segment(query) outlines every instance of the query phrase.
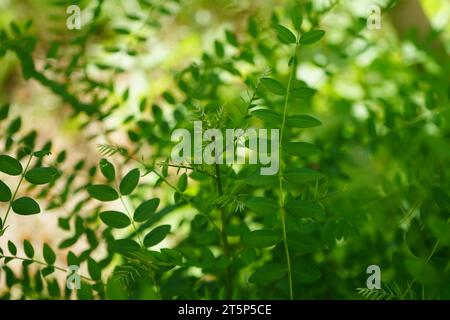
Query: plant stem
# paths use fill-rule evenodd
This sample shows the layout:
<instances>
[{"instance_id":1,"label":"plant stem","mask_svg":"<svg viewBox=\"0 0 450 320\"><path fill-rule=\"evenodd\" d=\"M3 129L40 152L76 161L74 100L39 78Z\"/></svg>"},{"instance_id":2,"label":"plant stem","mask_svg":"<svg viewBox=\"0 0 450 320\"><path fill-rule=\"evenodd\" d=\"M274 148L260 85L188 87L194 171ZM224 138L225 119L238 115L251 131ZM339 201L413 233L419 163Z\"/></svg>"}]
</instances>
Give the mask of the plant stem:
<instances>
[{"instance_id":1,"label":"plant stem","mask_svg":"<svg viewBox=\"0 0 450 320\"><path fill-rule=\"evenodd\" d=\"M440 243L440 240L436 240L435 244L432 249L432 250L426 260L426 263L428 263L431 259L435 253ZM410 284L405 292L402 297L406 296L406 295L412 286L416 281L416 279L413 279L413 280ZM424 300L424 287L422 287L422 297ZM447 267L444 270L444 274L445 274L447 269L450 265L450 261L448 265L447 263ZM450 217L447 221L447 224L450 223Z\"/></svg>"},{"instance_id":2,"label":"plant stem","mask_svg":"<svg viewBox=\"0 0 450 320\"><path fill-rule=\"evenodd\" d=\"M32 152L25 167L25 168L22 173L18 184L13 194L8 206L6 214L4 218L2 226L2 230L0 231L0 235L1 237L6 229L6 222L9 214L12 207L12 204L14 201L20 186L26 173L33 156Z\"/></svg>"},{"instance_id":3,"label":"plant stem","mask_svg":"<svg viewBox=\"0 0 450 320\"><path fill-rule=\"evenodd\" d=\"M0 258L11 259L15 259L23 261L29 261L38 264L48 267L52 267L57 270L68 273L67 272L67 270L61 267L53 265L50 265L46 263L41 261L23 257L13 256L0 255ZM82 275L79 276L85 280L93 282L98 282L86 276Z\"/></svg>"},{"instance_id":4,"label":"plant stem","mask_svg":"<svg viewBox=\"0 0 450 320\"><path fill-rule=\"evenodd\" d=\"M119 198L127 214L130 219L132 226L135 232L139 242L141 246L141 248L144 248L144 245L142 240L139 234L135 224L133 218L130 213L121 194L120 195L120 191L119 194Z\"/></svg>"},{"instance_id":5,"label":"plant stem","mask_svg":"<svg viewBox=\"0 0 450 320\"><path fill-rule=\"evenodd\" d=\"M194 171L205 174L211 177L216 178L216 176L204 170L198 169L194 167L190 166L181 165L169 164L168 162L167 166L172 167L178 168L187 169Z\"/></svg>"},{"instance_id":6,"label":"plant stem","mask_svg":"<svg viewBox=\"0 0 450 320\"><path fill-rule=\"evenodd\" d=\"M152 167L149 166L142 161L131 156L126 154L121 154L124 156L128 159L136 162L143 166L148 172L152 172L155 174L165 183L171 188L175 191L179 193L183 199L184 200L194 208L196 208L195 207L191 200L187 197L174 185L169 182L162 174L157 171ZM214 222L209 215L205 214L204 213L205 216L209 221L215 230L220 233L220 229Z\"/></svg>"},{"instance_id":7,"label":"plant stem","mask_svg":"<svg viewBox=\"0 0 450 320\"><path fill-rule=\"evenodd\" d=\"M289 71L289 76L284 104L282 123L280 131L279 158L280 158L279 183L279 206L283 237L283 243L285 252L287 268L289 287L289 297L292 301L294 297L293 288L291 262L288 244L287 240L286 221L286 213L284 207L283 175L283 163L282 159L283 142L284 130L286 122L287 110L291 88L297 63L296 59L297 53L299 47L299 43L297 39L294 55L292 59L291 64ZM299 39L299 34L296 38Z\"/></svg>"},{"instance_id":8,"label":"plant stem","mask_svg":"<svg viewBox=\"0 0 450 320\"><path fill-rule=\"evenodd\" d=\"M219 207L221 222L221 227L220 232L221 236L224 255L228 260L230 257L230 252L229 245L225 228L226 224L226 217L225 212L223 207ZM231 299L233 289L232 288L231 270L230 266L226 266L226 291L227 299ZM216 174L216 179L215 179L219 196L223 195L223 190L221 180L220 171L220 167L216 162L215 166Z\"/></svg>"}]
</instances>

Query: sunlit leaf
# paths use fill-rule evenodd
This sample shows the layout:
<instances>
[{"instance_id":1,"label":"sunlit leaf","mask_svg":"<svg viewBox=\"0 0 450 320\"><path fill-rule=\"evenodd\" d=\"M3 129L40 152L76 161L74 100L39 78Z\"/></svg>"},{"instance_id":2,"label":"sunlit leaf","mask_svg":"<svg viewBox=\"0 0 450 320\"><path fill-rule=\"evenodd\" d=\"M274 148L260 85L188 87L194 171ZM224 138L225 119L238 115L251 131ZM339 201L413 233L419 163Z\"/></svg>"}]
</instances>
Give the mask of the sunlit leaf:
<instances>
[{"instance_id":1,"label":"sunlit leaf","mask_svg":"<svg viewBox=\"0 0 450 320\"><path fill-rule=\"evenodd\" d=\"M38 203L33 199L29 197L23 197L16 199L12 204L12 208L15 213L22 215L31 215L40 213L40 208Z\"/></svg>"},{"instance_id":2,"label":"sunlit leaf","mask_svg":"<svg viewBox=\"0 0 450 320\"><path fill-rule=\"evenodd\" d=\"M187 175L188 174L184 173L180 176L178 183L178 188L180 192L184 192L186 190L187 186Z\"/></svg>"},{"instance_id":3,"label":"sunlit leaf","mask_svg":"<svg viewBox=\"0 0 450 320\"><path fill-rule=\"evenodd\" d=\"M118 199L119 197L118 193L111 187L107 185L91 185L87 187L87 189L88 193L94 198L101 201L112 201Z\"/></svg>"},{"instance_id":4,"label":"sunlit leaf","mask_svg":"<svg viewBox=\"0 0 450 320\"><path fill-rule=\"evenodd\" d=\"M162 241L167 235L170 231L172 226L168 225L162 225L157 227L151 231L145 236L144 241L144 246L146 247L150 247L156 245Z\"/></svg>"},{"instance_id":5,"label":"sunlit leaf","mask_svg":"<svg viewBox=\"0 0 450 320\"><path fill-rule=\"evenodd\" d=\"M319 126L321 125L321 122L315 118L307 115L292 115L294 116L289 116L287 119L287 125L292 127L301 128L307 128Z\"/></svg>"},{"instance_id":6,"label":"sunlit leaf","mask_svg":"<svg viewBox=\"0 0 450 320\"><path fill-rule=\"evenodd\" d=\"M133 217L135 221L140 222L146 221L148 219L155 213L158 206L160 202L160 198L155 198L143 202L137 207L134 213Z\"/></svg>"},{"instance_id":7,"label":"sunlit leaf","mask_svg":"<svg viewBox=\"0 0 450 320\"><path fill-rule=\"evenodd\" d=\"M113 164L108 161L107 159L103 158L102 158L99 163L100 169L102 173L108 181L114 181L115 177L115 170Z\"/></svg>"},{"instance_id":8,"label":"sunlit leaf","mask_svg":"<svg viewBox=\"0 0 450 320\"><path fill-rule=\"evenodd\" d=\"M119 228L124 228L130 225L131 221L127 215L121 212L115 211L105 211L101 213L100 214L100 219L107 225L114 228L121 229Z\"/></svg>"},{"instance_id":9,"label":"sunlit leaf","mask_svg":"<svg viewBox=\"0 0 450 320\"><path fill-rule=\"evenodd\" d=\"M313 30L303 34L300 38L300 44L307 45L312 44L318 41L324 36L325 32L326 31L320 30Z\"/></svg>"},{"instance_id":10,"label":"sunlit leaf","mask_svg":"<svg viewBox=\"0 0 450 320\"><path fill-rule=\"evenodd\" d=\"M265 77L261 79L261 83L269 90L273 93L277 95L281 95L282 96L286 94L286 90L284 86L279 82L276 80L272 78Z\"/></svg>"},{"instance_id":11,"label":"sunlit leaf","mask_svg":"<svg viewBox=\"0 0 450 320\"><path fill-rule=\"evenodd\" d=\"M135 168L128 172L122 180L119 187L120 193L123 195L127 195L131 194L138 184L140 176L140 174L139 169Z\"/></svg>"},{"instance_id":12,"label":"sunlit leaf","mask_svg":"<svg viewBox=\"0 0 450 320\"><path fill-rule=\"evenodd\" d=\"M34 249L30 242L28 240L24 240L23 244L25 255L29 258L33 258L34 254Z\"/></svg>"},{"instance_id":13,"label":"sunlit leaf","mask_svg":"<svg viewBox=\"0 0 450 320\"><path fill-rule=\"evenodd\" d=\"M45 261L48 265L52 265L55 263L56 259L56 255L51 247L44 243L43 250L43 256Z\"/></svg>"},{"instance_id":14,"label":"sunlit leaf","mask_svg":"<svg viewBox=\"0 0 450 320\"><path fill-rule=\"evenodd\" d=\"M28 171L25 175L25 179L29 182L33 184L39 185L48 183L55 179L57 175L58 171L55 168L51 167L36 167Z\"/></svg>"},{"instance_id":15,"label":"sunlit leaf","mask_svg":"<svg viewBox=\"0 0 450 320\"><path fill-rule=\"evenodd\" d=\"M316 90L308 87L304 87L304 86L302 87L298 87L291 90L291 95L296 98L308 98L312 96L316 93Z\"/></svg>"},{"instance_id":16,"label":"sunlit leaf","mask_svg":"<svg viewBox=\"0 0 450 320\"><path fill-rule=\"evenodd\" d=\"M10 156L6 155L0 155L0 171L13 176L16 176L21 174L23 169L21 163L17 160Z\"/></svg>"},{"instance_id":17,"label":"sunlit leaf","mask_svg":"<svg viewBox=\"0 0 450 320\"><path fill-rule=\"evenodd\" d=\"M12 195L11 191L7 185L1 180L0 181L0 202L7 202L11 199Z\"/></svg>"},{"instance_id":18,"label":"sunlit leaf","mask_svg":"<svg viewBox=\"0 0 450 320\"><path fill-rule=\"evenodd\" d=\"M289 44L294 43L296 42L296 38L294 34L287 28L281 25L275 25L274 27L276 31L278 38L284 43Z\"/></svg>"}]
</instances>

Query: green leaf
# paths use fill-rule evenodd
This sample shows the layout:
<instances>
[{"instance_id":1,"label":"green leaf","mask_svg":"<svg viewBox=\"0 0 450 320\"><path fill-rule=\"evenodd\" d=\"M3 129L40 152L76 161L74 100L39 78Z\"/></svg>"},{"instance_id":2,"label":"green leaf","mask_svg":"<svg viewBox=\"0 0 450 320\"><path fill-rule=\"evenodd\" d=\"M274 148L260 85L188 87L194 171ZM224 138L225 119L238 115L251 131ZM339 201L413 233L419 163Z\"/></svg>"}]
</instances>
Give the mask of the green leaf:
<instances>
[{"instance_id":1,"label":"green leaf","mask_svg":"<svg viewBox=\"0 0 450 320\"><path fill-rule=\"evenodd\" d=\"M232 46L237 47L238 47L238 42L236 37L231 31L227 30L225 32L227 42L231 44Z\"/></svg>"},{"instance_id":2,"label":"green leaf","mask_svg":"<svg viewBox=\"0 0 450 320\"><path fill-rule=\"evenodd\" d=\"M294 27L297 31L301 31L301 27L303 19L300 9L298 6L295 6L291 11L291 20Z\"/></svg>"},{"instance_id":3,"label":"green leaf","mask_svg":"<svg viewBox=\"0 0 450 320\"><path fill-rule=\"evenodd\" d=\"M15 213L22 215L31 215L40 213L40 208L38 203L33 199L29 197L22 197L20 198L15 200L12 204L12 208Z\"/></svg>"},{"instance_id":4,"label":"green leaf","mask_svg":"<svg viewBox=\"0 0 450 320\"><path fill-rule=\"evenodd\" d=\"M315 263L308 261L300 261L299 263L295 263L293 266L293 272L295 276L296 280L297 279L302 283L310 284L320 279L321 275L321 273L319 269Z\"/></svg>"},{"instance_id":5,"label":"green leaf","mask_svg":"<svg viewBox=\"0 0 450 320\"><path fill-rule=\"evenodd\" d=\"M307 87L303 86L302 87L298 87L291 90L290 92L293 97L301 99L306 98L308 98L314 95L317 91L317 90Z\"/></svg>"},{"instance_id":6,"label":"green leaf","mask_svg":"<svg viewBox=\"0 0 450 320\"><path fill-rule=\"evenodd\" d=\"M283 43L288 44L295 43L296 41L296 36L287 28L281 25L275 25L274 27L276 31L277 35L277 36Z\"/></svg>"},{"instance_id":7,"label":"green leaf","mask_svg":"<svg viewBox=\"0 0 450 320\"><path fill-rule=\"evenodd\" d=\"M14 243L8 240L8 243L7 244L9 252L14 256L16 256L17 252L17 248Z\"/></svg>"},{"instance_id":8,"label":"green leaf","mask_svg":"<svg viewBox=\"0 0 450 320\"><path fill-rule=\"evenodd\" d=\"M280 279L287 274L285 268L280 265L276 264L272 264L270 263L256 269L254 273L250 276L249 281L251 283L260 285L261 284L267 284L276 281Z\"/></svg>"},{"instance_id":9,"label":"green leaf","mask_svg":"<svg viewBox=\"0 0 450 320\"><path fill-rule=\"evenodd\" d=\"M133 217L135 221L140 222L146 221L148 219L155 213L158 207L160 202L160 198L155 198L143 202L137 207L134 213L134 217Z\"/></svg>"},{"instance_id":10,"label":"green leaf","mask_svg":"<svg viewBox=\"0 0 450 320\"><path fill-rule=\"evenodd\" d=\"M67 255L67 262L68 266L74 265L72 266L77 266L81 263L80 262L77 256L71 251L69 251Z\"/></svg>"},{"instance_id":11,"label":"green leaf","mask_svg":"<svg viewBox=\"0 0 450 320\"><path fill-rule=\"evenodd\" d=\"M9 188L1 179L0 182L0 202L6 202L10 201L10 200L12 196L11 190Z\"/></svg>"},{"instance_id":12,"label":"green leaf","mask_svg":"<svg viewBox=\"0 0 450 320\"><path fill-rule=\"evenodd\" d=\"M445 212L450 214L450 198L448 194L441 188L437 186L433 186L432 191L433 197L436 203L440 208L442 210Z\"/></svg>"},{"instance_id":13,"label":"green leaf","mask_svg":"<svg viewBox=\"0 0 450 320\"><path fill-rule=\"evenodd\" d=\"M58 246L59 249L63 249L68 248L75 244L78 240L78 236L72 236L74 237L70 237L62 241L61 242Z\"/></svg>"},{"instance_id":14,"label":"green leaf","mask_svg":"<svg viewBox=\"0 0 450 320\"><path fill-rule=\"evenodd\" d=\"M119 196L115 190L111 187L107 185L103 185L100 184L96 185L91 185L87 187L87 190L91 197L101 201L111 201L115 200L119 198Z\"/></svg>"},{"instance_id":15,"label":"green leaf","mask_svg":"<svg viewBox=\"0 0 450 320\"><path fill-rule=\"evenodd\" d=\"M440 279L435 269L429 264L425 261L421 259L417 258L409 258L404 260L405 267L409 274L415 279L419 282L423 284L430 285L435 283Z\"/></svg>"},{"instance_id":16,"label":"green leaf","mask_svg":"<svg viewBox=\"0 0 450 320\"><path fill-rule=\"evenodd\" d=\"M160 251L168 258L168 260L178 265L182 265L183 263L183 257L181 253L178 250L166 248L162 248Z\"/></svg>"},{"instance_id":17,"label":"green leaf","mask_svg":"<svg viewBox=\"0 0 450 320\"><path fill-rule=\"evenodd\" d=\"M277 184L278 180L277 176L275 175L260 175L259 173L255 173L255 174L249 176L244 179L244 182L249 185L255 187L271 187Z\"/></svg>"},{"instance_id":18,"label":"green leaf","mask_svg":"<svg viewBox=\"0 0 450 320\"><path fill-rule=\"evenodd\" d=\"M43 249L43 253L44 259L48 265L52 265L54 264L56 260L56 256L52 248L45 243L44 244Z\"/></svg>"},{"instance_id":19,"label":"green leaf","mask_svg":"<svg viewBox=\"0 0 450 320\"><path fill-rule=\"evenodd\" d=\"M33 156L37 157L38 158L42 158L42 157L50 155L51 153L48 149L44 149L42 150L33 152Z\"/></svg>"},{"instance_id":20,"label":"green leaf","mask_svg":"<svg viewBox=\"0 0 450 320\"><path fill-rule=\"evenodd\" d=\"M278 211L279 207L278 203L274 200L270 198L266 197L251 197L245 203L248 208L258 214L265 215L275 214Z\"/></svg>"},{"instance_id":21,"label":"green leaf","mask_svg":"<svg viewBox=\"0 0 450 320\"><path fill-rule=\"evenodd\" d=\"M145 236L144 241L144 246L146 247L150 247L155 245L161 242L167 235L170 231L172 226L168 225L162 225L157 227L151 231Z\"/></svg>"},{"instance_id":22,"label":"green leaf","mask_svg":"<svg viewBox=\"0 0 450 320\"><path fill-rule=\"evenodd\" d=\"M99 163L99 166L101 171L105 178L109 181L114 181L115 177L115 169L112 163L110 163L107 159L103 158L102 158Z\"/></svg>"},{"instance_id":23,"label":"green leaf","mask_svg":"<svg viewBox=\"0 0 450 320\"><path fill-rule=\"evenodd\" d=\"M435 237L443 244L450 246L450 224L448 224L445 220L438 217L432 216L427 220L427 224L429 228Z\"/></svg>"},{"instance_id":24,"label":"green leaf","mask_svg":"<svg viewBox=\"0 0 450 320\"><path fill-rule=\"evenodd\" d=\"M312 44L318 41L324 36L325 32L326 31L320 30L312 30L302 35L299 42L302 44L307 45Z\"/></svg>"},{"instance_id":25,"label":"green leaf","mask_svg":"<svg viewBox=\"0 0 450 320\"><path fill-rule=\"evenodd\" d=\"M121 195L127 195L131 194L138 184L140 176L140 174L139 169L135 168L128 172L122 180L119 187Z\"/></svg>"},{"instance_id":26,"label":"green leaf","mask_svg":"<svg viewBox=\"0 0 450 320\"><path fill-rule=\"evenodd\" d=\"M12 120L7 129L7 132L11 135L19 131L21 127L22 123L21 117L19 116L18 116L13 120Z\"/></svg>"},{"instance_id":27,"label":"green leaf","mask_svg":"<svg viewBox=\"0 0 450 320\"><path fill-rule=\"evenodd\" d=\"M90 257L89 256L87 260L88 270L90 275L93 280L100 280L101 276L101 270L100 266L95 260Z\"/></svg>"},{"instance_id":28,"label":"green leaf","mask_svg":"<svg viewBox=\"0 0 450 320\"><path fill-rule=\"evenodd\" d=\"M223 44L217 40L214 42L215 50L215 51L218 57L223 58L225 53Z\"/></svg>"},{"instance_id":29,"label":"green leaf","mask_svg":"<svg viewBox=\"0 0 450 320\"><path fill-rule=\"evenodd\" d=\"M323 208L319 204L304 200L294 200L289 202L285 205L286 211L292 215L299 218L317 218L322 216L325 214Z\"/></svg>"},{"instance_id":30,"label":"green leaf","mask_svg":"<svg viewBox=\"0 0 450 320\"><path fill-rule=\"evenodd\" d=\"M180 176L179 182L178 180L178 188L180 192L184 192L186 190L187 186L187 175L188 174L184 173Z\"/></svg>"},{"instance_id":31,"label":"green leaf","mask_svg":"<svg viewBox=\"0 0 450 320\"><path fill-rule=\"evenodd\" d=\"M82 280L81 279L80 288L81 289L76 290L76 295L78 300L93 300L94 298L94 296L92 290L92 286L88 283Z\"/></svg>"},{"instance_id":32,"label":"green leaf","mask_svg":"<svg viewBox=\"0 0 450 320\"><path fill-rule=\"evenodd\" d=\"M290 142L283 145L283 150L288 153L295 156L306 157L315 155L319 153L321 151L316 146L310 143L302 142Z\"/></svg>"},{"instance_id":33,"label":"green leaf","mask_svg":"<svg viewBox=\"0 0 450 320\"><path fill-rule=\"evenodd\" d=\"M128 216L121 212L115 211L105 211L101 213L100 214L100 219L107 225L111 227L119 229L124 228L129 226L131 222Z\"/></svg>"},{"instance_id":34,"label":"green leaf","mask_svg":"<svg viewBox=\"0 0 450 320\"><path fill-rule=\"evenodd\" d=\"M292 115L294 116L289 116L287 119L287 125L291 127L302 128L308 128L312 127L319 126L322 124L319 120L313 117L306 115Z\"/></svg>"},{"instance_id":35,"label":"green leaf","mask_svg":"<svg viewBox=\"0 0 450 320\"><path fill-rule=\"evenodd\" d=\"M261 82L268 90L277 95L281 95L282 96L286 94L286 90L285 88L281 83L276 80L272 78L265 77L261 79Z\"/></svg>"},{"instance_id":36,"label":"green leaf","mask_svg":"<svg viewBox=\"0 0 450 320\"><path fill-rule=\"evenodd\" d=\"M120 34L123 34L127 35L131 33L127 28L123 27L116 27L113 29L116 33Z\"/></svg>"},{"instance_id":37,"label":"green leaf","mask_svg":"<svg viewBox=\"0 0 450 320\"><path fill-rule=\"evenodd\" d=\"M36 167L28 171L25 175L25 179L29 182L33 184L39 185L48 183L55 179L56 175L57 175L57 171L55 168L51 167Z\"/></svg>"},{"instance_id":38,"label":"green leaf","mask_svg":"<svg viewBox=\"0 0 450 320\"><path fill-rule=\"evenodd\" d=\"M55 268L51 266L50 266L43 268L41 271L42 276L45 277L46 277L52 274L53 272L54 274Z\"/></svg>"},{"instance_id":39,"label":"green leaf","mask_svg":"<svg viewBox=\"0 0 450 320\"><path fill-rule=\"evenodd\" d=\"M303 233L298 232L288 233L287 237L290 250L291 250L297 254L306 254L316 252L321 249L320 243L315 239L311 236Z\"/></svg>"},{"instance_id":40,"label":"green leaf","mask_svg":"<svg viewBox=\"0 0 450 320\"><path fill-rule=\"evenodd\" d=\"M423 222L417 219L413 219L409 224L408 228L405 235L405 241L408 249L416 256L425 259L428 257L432 249L428 244L424 241L427 237L428 230L424 229Z\"/></svg>"},{"instance_id":41,"label":"green leaf","mask_svg":"<svg viewBox=\"0 0 450 320\"><path fill-rule=\"evenodd\" d=\"M13 176L16 176L21 174L23 169L21 164L19 161L12 157L8 155L0 155L0 171Z\"/></svg>"},{"instance_id":42,"label":"green leaf","mask_svg":"<svg viewBox=\"0 0 450 320\"><path fill-rule=\"evenodd\" d=\"M282 116L279 114L271 110L267 109L260 109L252 111L251 115L267 123L279 126L280 125L281 125L282 120Z\"/></svg>"},{"instance_id":43,"label":"green leaf","mask_svg":"<svg viewBox=\"0 0 450 320\"><path fill-rule=\"evenodd\" d=\"M7 104L3 105L0 109L0 121L6 119L8 117L10 106L9 104Z\"/></svg>"},{"instance_id":44,"label":"green leaf","mask_svg":"<svg viewBox=\"0 0 450 320\"><path fill-rule=\"evenodd\" d=\"M269 247L275 245L281 241L280 235L274 231L270 230L262 229L245 233L242 237L242 241L243 243L252 247L262 248Z\"/></svg>"},{"instance_id":45,"label":"green leaf","mask_svg":"<svg viewBox=\"0 0 450 320\"><path fill-rule=\"evenodd\" d=\"M139 244L134 241L135 240L127 239L120 239L118 240L114 240L111 244L111 250L120 253L125 254L138 251L140 248Z\"/></svg>"},{"instance_id":46,"label":"green leaf","mask_svg":"<svg viewBox=\"0 0 450 320\"><path fill-rule=\"evenodd\" d=\"M298 185L316 181L316 180L321 178L322 174L319 172L312 169L306 168L289 168L285 170L284 175L285 179L289 182Z\"/></svg>"},{"instance_id":47,"label":"green leaf","mask_svg":"<svg viewBox=\"0 0 450 320\"><path fill-rule=\"evenodd\" d=\"M32 258L34 257L34 249L30 242L28 240L24 240L23 245L24 251L26 256L31 259Z\"/></svg>"}]
</instances>

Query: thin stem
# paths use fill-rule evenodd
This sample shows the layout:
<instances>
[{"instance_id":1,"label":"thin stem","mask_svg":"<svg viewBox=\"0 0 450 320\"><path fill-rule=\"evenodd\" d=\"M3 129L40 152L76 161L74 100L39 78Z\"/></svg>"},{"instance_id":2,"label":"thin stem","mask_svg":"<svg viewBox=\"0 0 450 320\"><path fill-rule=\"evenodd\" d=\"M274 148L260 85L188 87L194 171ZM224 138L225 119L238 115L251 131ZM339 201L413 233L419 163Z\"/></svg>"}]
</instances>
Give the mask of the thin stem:
<instances>
[{"instance_id":1,"label":"thin stem","mask_svg":"<svg viewBox=\"0 0 450 320\"><path fill-rule=\"evenodd\" d=\"M33 156L32 152L25 167L25 168L22 173L18 184L15 190L9 203L5 217L2 226L2 230L0 231L0 235L1 237L6 229L6 222L9 214L12 207L12 203L13 203L18 192L20 186L26 173Z\"/></svg>"},{"instance_id":2,"label":"thin stem","mask_svg":"<svg viewBox=\"0 0 450 320\"><path fill-rule=\"evenodd\" d=\"M228 260L230 257L230 252L229 245L225 228L226 224L226 217L225 212L223 207L219 207L221 222L221 228L220 232L221 236L224 255ZM227 266L226 271L226 287L227 299L231 299L233 289L232 288L231 270L230 266ZM216 174L216 179L215 179L217 187L218 194L219 196L223 195L223 190L221 181L220 170L219 166L216 162L215 166Z\"/></svg>"},{"instance_id":3,"label":"thin stem","mask_svg":"<svg viewBox=\"0 0 450 320\"><path fill-rule=\"evenodd\" d=\"M427 263L429 262L434 254L438 248L440 243L440 239L439 241L438 239L433 247L431 252L427 259ZM447 224L450 223L450 217L447 221Z\"/></svg>"},{"instance_id":4,"label":"thin stem","mask_svg":"<svg viewBox=\"0 0 450 320\"><path fill-rule=\"evenodd\" d=\"M142 248L144 248L144 245L142 240L137 230L136 226L132 217L129 211L121 194L119 192L119 198L127 214L130 219L132 226L135 232L139 242Z\"/></svg>"},{"instance_id":5,"label":"thin stem","mask_svg":"<svg viewBox=\"0 0 450 320\"><path fill-rule=\"evenodd\" d=\"M183 165L179 165L171 164L167 163L167 166L172 167L186 169L199 172L207 175L211 177L216 178L216 176L204 170L196 168L189 166Z\"/></svg>"},{"instance_id":6,"label":"thin stem","mask_svg":"<svg viewBox=\"0 0 450 320\"><path fill-rule=\"evenodd\" d=\"M437 240L435 244L432 249L432 250L427 258L426 263L428 263L431 259L435 253L440 243L440 240ZM413 279L413 280L410 284L405 292L402 297L404 297L416 281L416 279ZM447 269L450 265L450 261L449 263L445 269L444 272L445 275ZM424 286L422 289L422 294L424 299ZM450 217L447 221L447 224L450 223Z\"/></svg>"},{"instance_id":7,"label":"thin stem","mask_svg":"<svg viewBox=\"0 0 450 320\"><path fill-rule=\"evenodd\" d=\"M50 265L46 263L41 261L23 257L13 256L0 255L0 258L11 259L15 259L23 261L29 261L38 264L48 267L52 267L57 270L68 273L67 272L67 270L61 267L53 265ZM98 282L86 276L82 275L79 276L85 280L93 282Z\"/></svg>"},{"instance_id":8,"label":"thin stem","mask_svg":"<svg viewBox=\"0 0 450 320\"><path fill-rule=\"evenodd\" d=\"M184 200L194 208L196 208L195 207L191 200L187 197L174 185L167 180L162 174L157 171L152 167L149 166L142 161L131 156L126 154L123 154L126 158L134 161L138 163L144 167L148 172L152 172L158 176L159 178L171 188L175 191L179 193L183 199ZM211 218L209 215L205 214L205 216L210 222L214 229L219 233L220 233L220 229Z\"/></svg>"},{"instance_id":9,"label":"thin stem","mask_svg":"<svg viewBox=\"0 0 450 320\"><path fill-rule=\"evenodd\" d=\"M279 182L279 199L280 215L282 228L283 238L283 242L286 259L288 277L289 287L289 296L291 301L294 298L291 262L287 238L286 217L286 213L284 207L283 175L282 150L283 150L282 146L287 114L287 110L290 94L292 84L297 63L296 59L297 53L299 47L299 43L297 39L294 55L292 59L290 68L289 73L289 77L287 86L287 90L285 98L280 136L280 145L279 155L280 159ZM299 38L299 35L296 36Z\"/></svg>"}]
</instances>

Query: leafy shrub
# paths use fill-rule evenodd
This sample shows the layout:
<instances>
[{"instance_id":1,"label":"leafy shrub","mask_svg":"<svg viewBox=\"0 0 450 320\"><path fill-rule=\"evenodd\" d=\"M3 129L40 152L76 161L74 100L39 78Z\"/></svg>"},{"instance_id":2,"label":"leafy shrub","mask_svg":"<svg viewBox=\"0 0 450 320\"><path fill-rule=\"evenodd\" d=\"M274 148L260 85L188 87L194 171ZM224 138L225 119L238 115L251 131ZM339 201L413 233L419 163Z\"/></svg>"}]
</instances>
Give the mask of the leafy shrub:
<instances>
[{"instance_id":1,"label":"leafy shrub","mask_svg":"<svg viewBox=\"0 0 450 320\"><path fill-rule=\"evenodd\" d=\"M395 84L407 93L419 89L427 104L419 105L406 95L405 102L394 108L399 99L393 96L381 98L367 87L364 99L383 107L369 111L368 117L362 122L351 115L353 100L334 93L332 89L314 88L296 77L298 66L309 59L325 72L333 76L332 66L350 58L329 41L320 21L337 3L318 11L310 4L301 7L288 5L286 14L272 13L270 23L256 15L248 17L247 30L237 33L227 29L222 37L213 41L213 51L204 52L199 60L173 75L175 86L162 92L157 98L145 97L141 99L137 111L128 113L123 107L130 99L130 89L118 93L112 81L127 71L106 62L99 62L84 48L110 31L117 39L101 48L109 55L125 54L137 60L147 37L181 6L177 0L157 4L137 1L147 16L122 13L130 25L139 20L144 27L136 30L123 25L112 27L106 21L105 2L99 1L91 8L92 20L69 40L54 40L44 60L44 68L38 67L33 56L39 39L31 29L31 23L14 24L0 33L2 55L12 51L20 62L24 79L32 79L50 90L72 109L71 117L78 123L80 132L88 132L90 140L98 143L98 154L81 154L75 150L57 150L51 140L41 146L38 132L21 129L21 117L10 115L8 103L0 109L3 155L0 155L0 200L6 204L5 214L0 217L1 237L7 240L14 227L9 224L9 216L47 214L48 211L58 212L58 227L67 235L56 248L44 243L41 248L27 240L22 243L7 241L1 250L2 271L7 288L20 287L19 298L77 298L79 299L265 299L265 298L358 298L356 289L365 282L365 268L374 262L387 270L382 290L357 289L364 299L449 298L450 263L448 262L450 197L447 192L449 153L441 151L448 137L448 96L446 82L437 83L438 75L405 69L392 61L386 62L407 76L406 84L400 76L393 76ZM280 169L276 176L259 175L259 165L195 164L193 161L175 165L169 158L174 142L170 134L178 128L192 129L193 120L202 121L203 130L256 127L280 129ZM58 279L58 272L69 278L68 266L82 266L81 289L69 288ZM389 54L386 50L373 64L373 71L388 76L396 71L380 65ZM341 57L330 57L330 67L313 60L313 53L320 51ZM360 36L365 26L360 20L346 35L351 41ZM107 75L106 80L92 78L88 69L93 66ZM314 114L319 100L327 109L324 119ZM23 261L20 276L9 267L12 260ZM385 171L371 172L378 160ZM127 139L116 142L116 133L125 133ZM359 176L357 170L367 165L366 176ZM66 263L60 263L59 252L66 252ZM110 119L121 119L115 126L106 125ZM436 134L427 134L427 125L433 125ZM4 293L3 298L12 298L11 289ZM54 8L61 10L66 4L63 2Z\"/></svg>"}]
</instances>

